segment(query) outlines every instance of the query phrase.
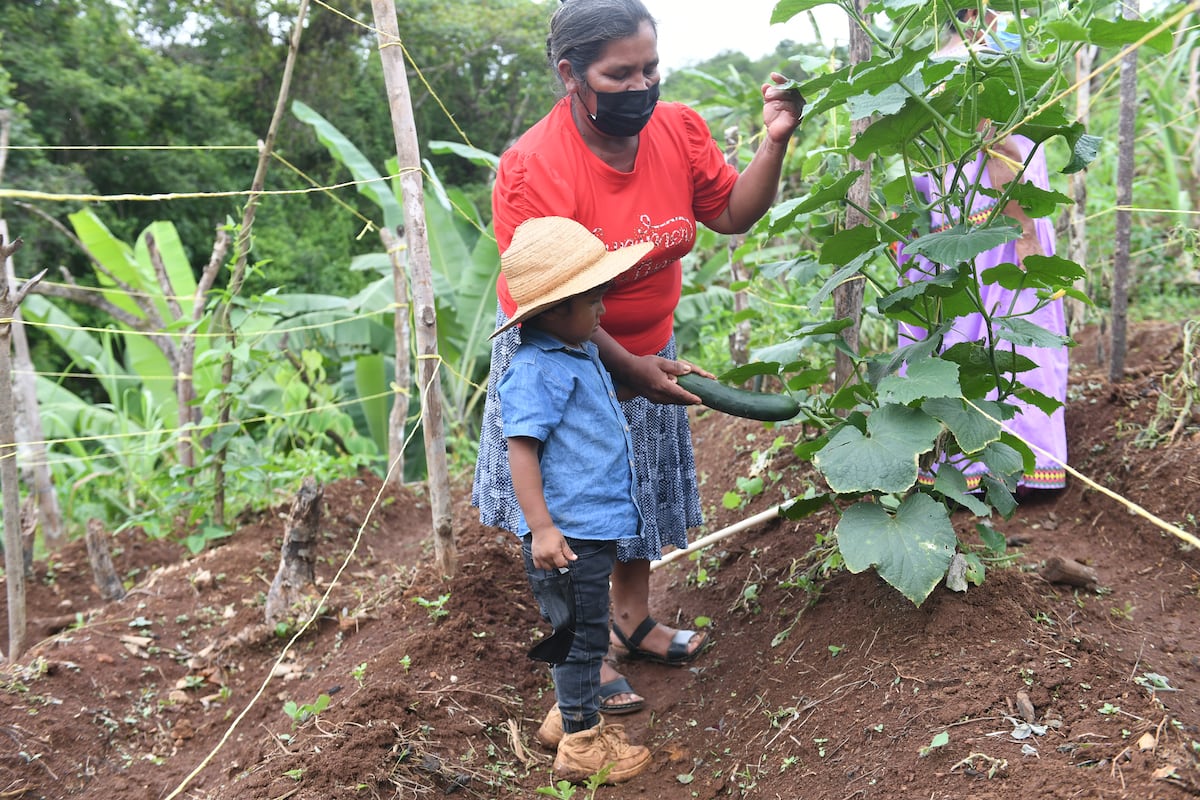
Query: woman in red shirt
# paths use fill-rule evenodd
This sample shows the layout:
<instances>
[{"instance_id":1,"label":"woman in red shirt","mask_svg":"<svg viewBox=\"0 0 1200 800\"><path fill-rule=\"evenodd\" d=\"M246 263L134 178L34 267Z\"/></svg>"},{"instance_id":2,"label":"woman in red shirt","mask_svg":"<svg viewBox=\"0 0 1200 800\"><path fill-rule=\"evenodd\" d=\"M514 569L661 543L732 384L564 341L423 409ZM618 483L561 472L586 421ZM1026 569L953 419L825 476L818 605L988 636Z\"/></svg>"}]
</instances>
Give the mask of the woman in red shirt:
<instances>
[{"instance_id":1,"label":"woman in red shirt","mask_svg":"<svg viewBox=\"0 0 1200 800\"><path fill-rule=\"evenodd\" d=\"M707 634L669 628L654 621L649 612L649 566L666 545L687 547L687 529L702 524L690 431L685 406L701 401L677 385L675 377L696 368L676 359L672 317L681 293L681 258L694 247L697 221L725 235L746 232L767 210L775 198L789 138L799 124L803 100L797 92L779 88L785 77L772 73L773 84L763 85L765 136L744 172L728 164L701 117L683 104L658 101L660 75L655 22L640 0L566 0L554 13L547 42L548 60L565 87L565 97L502 155L493 192L494 229L500 250L505 251L518 224L531 217L555 215L576 218L612 249L636 242L653 241L649 255L617 280L605 299L604 327L592 338L615 381L640 395L622 404L634 440L639 503L646 521L644 538L623 544L612 577L614 651L629 656L674 665L691 662L707 644ZM516 329L495 339L472 499L484 523L515 531L519 513L511 485L494 388L520 341ZM612 667L605 665L603 710L609 713L636 711L644 702ZM501 324L515 307L502 276L497 287Z\"/></svg>"}]
</instances>

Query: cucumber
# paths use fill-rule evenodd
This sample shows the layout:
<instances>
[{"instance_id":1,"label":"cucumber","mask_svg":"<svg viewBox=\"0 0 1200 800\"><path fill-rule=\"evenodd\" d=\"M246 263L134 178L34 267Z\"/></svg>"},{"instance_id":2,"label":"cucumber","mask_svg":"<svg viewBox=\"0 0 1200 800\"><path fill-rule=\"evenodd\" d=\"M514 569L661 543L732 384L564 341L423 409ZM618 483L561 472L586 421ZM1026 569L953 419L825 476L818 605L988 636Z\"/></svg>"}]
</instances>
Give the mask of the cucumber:
<instances>
[{"instance_id":1,"label":"cucumber","mask_svg":"<svg viewBox=\"0 0 1200 800\"><path fill-rule=\"evenodd\" d=\"M800 405L788 395L751 391L729 386L693 373L676 376L678 384L688 391L700 397L706 407L736 416L763 421L780 421L794 418L800 411Z\"/></svg>"}]
</instances>

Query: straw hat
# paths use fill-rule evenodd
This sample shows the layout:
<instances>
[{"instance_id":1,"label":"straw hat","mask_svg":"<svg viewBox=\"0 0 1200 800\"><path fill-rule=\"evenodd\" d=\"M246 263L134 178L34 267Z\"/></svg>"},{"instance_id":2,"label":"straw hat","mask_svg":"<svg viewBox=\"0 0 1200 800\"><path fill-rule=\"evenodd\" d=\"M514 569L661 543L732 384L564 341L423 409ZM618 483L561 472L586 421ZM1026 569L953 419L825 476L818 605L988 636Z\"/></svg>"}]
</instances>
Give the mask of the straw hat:
<instances>
[{"instance_id":1,"label":"straw hat","mask_svg":"<svg viewBox=\"0 0 1200 800\"><path fill-rule=\"evenodd\" d=\"M493 337L547 308L570 297L589 291L613 279L635 265L652 250L653 242L640 242L608 252L602 241L575 220L562 217L541 217L526 220L514 232L510 245L501 258L501 269L517 307L511 319L492 333Z\"/></svg>"}]
</instances>

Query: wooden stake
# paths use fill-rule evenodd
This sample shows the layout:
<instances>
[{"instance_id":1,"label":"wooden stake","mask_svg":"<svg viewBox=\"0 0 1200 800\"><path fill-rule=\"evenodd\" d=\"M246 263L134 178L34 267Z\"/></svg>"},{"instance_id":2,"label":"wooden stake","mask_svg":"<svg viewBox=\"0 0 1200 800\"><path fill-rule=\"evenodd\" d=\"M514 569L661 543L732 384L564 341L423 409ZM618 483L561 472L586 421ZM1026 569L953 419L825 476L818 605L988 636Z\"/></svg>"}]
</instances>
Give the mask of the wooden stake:
<instances>
[{"instance_id":1,"label":"wooden stake","mask_svg":"<svg viewBox=\"0 0 1200 800\"><path fill-rule=\"evenodd\" d=\"M839 285L834 291L834 319L850 319L853 323L839 333L852 352L857 352L858 348L865 280L860 275ZM870 223L863 209L870 207L871 161L850 156L848 170L862 170L862 173L850 188L847 196L848 206L846 210L845 227L848 229ZM872 53L871 39L852 16L849 27L849 59L851 64L860 64L870 60ZM840 349L835 352L835 383L840 387L848 384L855 374L855 367L851 358ZM851 138L855 139L867 129L873 120L871 116L851 120ZM854 0L854 6L864 25L871 25L871 15L866 11L868 4L866 0Z\"/></svg>"},{"instance_id":2,"label":"wooden stake","mask_svg":"<svg viewBox=\"0 0 1200 800\"><path fill-rule=\"evenodd\" d=\"M394 0L371 0L397 151L412 285L422 419L433 525L435 558L439 571L446 576L454 575L456 556L454 543L440 381L438 376L440 363L437 347L437 330L430 254L424 210L420 154Z\"/></svg>"},{"instance_id":3,"label":"wooden stake","mask_svg":"<svg viewBox=\"0 0 1200 800\"><path fill-rule=\"evenodd\" d=\"M123 599L126 592L112 562L109 536L99 519L93 518L88 521L86 528L86 546L95 584L104 599L112 601Z\"/></svg>"},{"instance_id":4,"label":"wooden stake","mask_svg":"<svg viewBox=\"0 0 1200 800\"><path fill-rule=\"evenodd\" d=\"M12 322L25 295L46 274L44 270L18 288L6 279L0 281L0 409L4 410L0 415L0 501L3 508L4 558L6 572L9 645L8 658L15 661L25 649L26 621L24 551L21 537L20 506L14 420L11 411L14 407L11 352ZM0 262L5 261L24 244L19 237L9 245L0 239Z\"/></svg>"},{"instance_id":5,"label":"wooden stake","mask_svg":"<svg viewBox=\"0 0 1200 800\"><path fill-rule=\"evenodd\" d=\"M383 226L379 232L392 266L396 307L393 319L395 350L393 386L394 390L393 405L389 416L387 481L394 486L400 487L404 481L404 459L405 429L411 393L411 335L410 324L411 308L408 273L406 267L407 258L402 255L407 245L392 231Z\"/></svg>"}]
</instances>

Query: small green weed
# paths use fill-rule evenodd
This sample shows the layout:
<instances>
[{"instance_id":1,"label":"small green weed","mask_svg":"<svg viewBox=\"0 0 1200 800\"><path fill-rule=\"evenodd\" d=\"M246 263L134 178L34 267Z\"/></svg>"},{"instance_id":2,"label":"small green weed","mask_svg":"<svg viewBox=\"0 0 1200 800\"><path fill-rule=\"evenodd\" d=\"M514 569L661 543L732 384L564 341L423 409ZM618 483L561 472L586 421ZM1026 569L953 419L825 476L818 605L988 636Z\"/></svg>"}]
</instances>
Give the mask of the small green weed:
<instances>
[{"instance_id":1,"label":"small green weed","mask_svg":"<svg viewBox=\"0 0 1200 800\"><path fill-rule=\"evenodd\" d=\"M316 717L329 706L331 699L328 694L321 694L313 703L299 705L289 700L284 705L283 710L293 721L293 728L309 720Z\"/></svg>"},{"instance_id":2,"label":"small green weed","mask_svg":"<svg viewBox=\"0 0 1200 800\"><path fill-rule=\"evenodd\" d=\"M714 576L718 569L720 562L718 557L707 550L701 550L689 554L688 560L696 563L695 571L687 576L688 583L700 587L706 586L715 579Z\"/></svg>"},{"instance_id":3,"label":"small green weed","mask_svg":"<svg viewBox=\"0 0 1200 800\"><path fill-rule=\"evenodd\" d=\"M945 730L936 734L932 739L929 745L919 748L919 756L923 758L927 756L934 750L945 746L949 741L949 734Z\"/></svg>"},{"instance_id":4,"label":"small green weed","mask_svg":"<svg viewBox=\"0 0 1200 800\"><path fill-rule=\"evenodd\" d=\"M450 598L450 593L441 594L436 600L430 600L423 597L418 597L414 598L414 602L424 608L429 615L431 620L436 621L447 616L450 612L444 607Z\"/></svg>"},{"instance_id":5,"label":"small green weed","mask_svg":"<svg viewBox=\"0 0 1200 800\"><path fill-rule=\"evenodd\" d=\"M555 785L548 787L539 787L535 793L565 800L572 800L577 790L569 781L558 781ZM612 767L611 763L588 778L583 785L587 793L587 799L592 800L598 790L605 782Z\"/></svg>"},{"instance_id":6,"label":"small green weed","mask_svg":"<svg viewBox=\"0 0 1200 800\"><path fill-rule=\"evenodd\" d=\"M1135 608L1131 602L1127 601L1120 607L1115 606L1110 608L1110 615L1115 619L1132 620L1132 615Z\"/></svg>"}]
</instances>

